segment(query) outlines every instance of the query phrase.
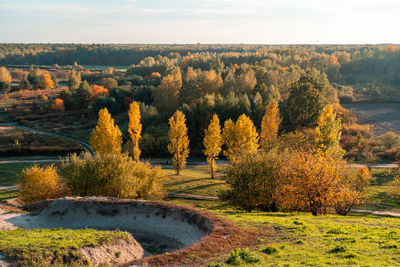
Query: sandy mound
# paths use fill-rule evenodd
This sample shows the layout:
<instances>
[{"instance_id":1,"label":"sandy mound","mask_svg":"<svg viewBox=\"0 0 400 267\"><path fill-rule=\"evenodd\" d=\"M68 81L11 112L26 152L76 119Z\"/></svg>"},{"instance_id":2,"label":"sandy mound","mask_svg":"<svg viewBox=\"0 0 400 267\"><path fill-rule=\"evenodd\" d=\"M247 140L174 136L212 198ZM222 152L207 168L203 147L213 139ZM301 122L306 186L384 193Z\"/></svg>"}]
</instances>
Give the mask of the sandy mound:
<instances>
[{"instance_id":1,"label":"sandy mound","mask_svg":"<svg viewBox=\"0 0 400 267\"><path fill-rule=\"evenodd\" d=\"M110 198L89 197L91 198L64 198L56 200L46 208L36 215L21 215L8 218L4 220L6 222L9 230L13 226L27 228L66 228L73 229L90 228L108 230L117 229L130 232L142 244L161 244L167 249L172 250L182 248L193 244L212 231L212 226L210 222L195 212L183 208L175 207L173 208L157 202L152 202L128 200L122 200Z\"/></svg>"}]
</instances>

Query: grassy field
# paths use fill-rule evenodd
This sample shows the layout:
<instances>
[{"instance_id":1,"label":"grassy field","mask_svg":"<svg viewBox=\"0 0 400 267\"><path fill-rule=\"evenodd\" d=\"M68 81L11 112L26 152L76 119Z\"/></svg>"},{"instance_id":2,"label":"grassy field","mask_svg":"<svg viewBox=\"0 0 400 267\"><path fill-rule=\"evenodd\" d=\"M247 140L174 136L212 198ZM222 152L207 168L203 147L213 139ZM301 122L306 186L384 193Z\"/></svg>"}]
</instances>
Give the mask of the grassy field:
<instances>
[{"instance_id":1,"label":"grassy field","mask_svg":"<svg viewBox=\"0 0 400 267\"><path fill-rule=\"evenodd\" d=\"M219 174L213 179L211 178L209 173L207 167L196 167L181 171L181 175L177 176L174 169L165 169L167 176L163 182L166 190L169 192L199 195L218 196L220 191L226 189L226 184L223 179L224 177Z\"/></svg>"},{"instance_id":2,"label":"grassy field","mask_svg":"<svg viewBox=\"0 0 400 267\"><path fill-rule=\"evenodd\" d=\"M66 229L36 229L34 230L20 229L9 231L0 231L0 251L18 259L17 262L20 266L47 266L49 258L52 258L52 265L55 264L66 266L70 266L73 264L80 266L87 264L77 252L77 249L86 246L95 246L107 243L120 238L124 238L128 236L127 232L122 232L117 230L113 231L99 231L91 229L74 230Z\"/></svg>"},{"instance_id":3,"label":"grassy field","mask_svg":"<svg viewBox=\"0 0 400 267\"><path fill-rule=\"evenodd\" d=\"M0 186L10 186L16 184L18 181L18 176L24 168L26 168L31 166L35 163L27 162L20 162L16 163L0 163ZM53 164L50 162L40 162L36 165L43 166L51 164Z\"/></svg>"}]
</instances>

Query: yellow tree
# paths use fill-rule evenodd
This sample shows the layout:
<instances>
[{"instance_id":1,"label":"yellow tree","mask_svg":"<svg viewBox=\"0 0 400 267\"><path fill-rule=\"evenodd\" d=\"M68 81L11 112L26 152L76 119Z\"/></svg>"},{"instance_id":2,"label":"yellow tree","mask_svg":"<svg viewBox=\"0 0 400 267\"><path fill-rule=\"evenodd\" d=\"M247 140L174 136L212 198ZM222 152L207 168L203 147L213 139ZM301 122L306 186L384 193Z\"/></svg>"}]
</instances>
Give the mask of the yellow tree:
<instances>
[{"instance_id":1,"label":"yellow tree","mask_svg":"<svg viewBox=\"0 0 400 267\"><path fill-rule=\"evenodd\" d=\"M275 140L277 139L280 121L280 116L277 101L273 99L266 107L266 110L264 115L262 119L261 126L260 142L262 147L265 149Z\"/></svg>"},{"instance_id":2,"label":"yellow tree","mask_svg":"<svg viewBox=\"0 0 400 267\"><path fill-rule=\"evenodd\" d=\"M185 122L185 115L180 111L176 111L174 115L169 119L169 123L170 127L169 134L170 143L168 144L168 148L169 152L173 155L172 163L175 168L178 176L180 171L186 167L186 160L189 154L189 140L187 134L187 128Z\"/></svg>"},{"instance_id":3,"label":"yellow tree","mask_svg":"<svg viewBox=\"0 0 400 267\"><path fill-rule=\"evenodd\" d=\"M6 68L7 67L0 67L0 82L11 83L12 79L12 78L9 72Z\"/></svg>"},{"instance_id":4,"label":"yellow tree","mask_svg":"<svg viewBox=\"0 0 400 267\"><path fill-rule=\"evenodd\" d=\"M51 89L55 87L55 84L51 76L47 71L43 71L42 75L43 85L44 83L44 88L49 88Z\"/></svg>"},{"instance_id":5,"label":"yellow tree","mask_svg":"<svg viewBox=\"0 0 400 267\"><path fill-rule=\"evenodd\" d=\"M128 132L129 132L133 145L133 157L135 161L139 161L139 158L141 151L139 147L139 140L141 137L142 125L140 121L141 117L139 105L136 101L130 104L129 113L128 111L129 119Z\"/></svg>"},{"instance_id":6,"label":"yellow tree","mask_svg":"<svg viewBox=\"0 0 400 267\"><path fill-rule=\"evenodd\" d=\"M98 123L96 127L92 132L90 138L90 144L94 151L98 154L104 155L111 153L120 153L121 151L122 135L120 130L118 126L114 124L114 121L106 108L101 110L100 109Z\"/></svg>"},{"instance_id":7,"label":"yellow tree","mask_svg":"<svg viewBox=\"0 0 400 267\"><path fill-rule=\"evenodd\" d=\"M315 149L322 152L329 153L334 156L339 158L343 157L345 151L340 147L341 129L342 128L340 119L336 119L336 115L332 105L327 105L323 110L318 120L318 126L316 127L315 138Z\"/></svg>"},{"instance_id":8,"label":"yellow tree","mask_svg":"<svg viewBox=\"0 0 400 267\"><path fill-rule=\"evenodd\" d=\"M215 174L216 168L216 162L215 162L219 155L221 151L222 142L221 129L219 119L218 117L215 113L208 127L209 128L205 130L205 136L203 142L204 148L205 146L204 154L206 155L209 166L211 176L213 179Z\"/></svg>"},{"instance_id":9,"label":"yellow tree","mask_svg":"<svg viewBox=\"0 0 400 267\"><path fill-rule=\"evenodd\" d=\"M239 156L244 153L251 153L256 152L259 146L258 141L259 137L255 127L251 119L244 114L242 114L238 119L236 123L234 123L230 120L226 121L224 125L223 134L223 139L226 146L226 150L224 151L224 155L227 156L230 161L235 162L237 161Z\"/></svg>"}]
</instances>

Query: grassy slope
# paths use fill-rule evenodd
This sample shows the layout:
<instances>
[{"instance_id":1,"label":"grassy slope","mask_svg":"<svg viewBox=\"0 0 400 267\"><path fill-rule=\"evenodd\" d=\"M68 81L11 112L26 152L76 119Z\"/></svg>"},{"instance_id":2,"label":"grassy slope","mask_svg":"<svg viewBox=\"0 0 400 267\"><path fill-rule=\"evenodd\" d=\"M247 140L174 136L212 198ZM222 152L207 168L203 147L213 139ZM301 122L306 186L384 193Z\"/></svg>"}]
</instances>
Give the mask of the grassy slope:
<instances>
[{"instance_id":1,"label":"grassy slope","mask_svg":"<svg viewBox=\"0 0 400 267\"><path fill-rule=\"evenodd\" d=\"M76 251L81 247L88 246L95 246L110 242L118 238L122 238L127 237L128 233L119 231L100 231L89 229L76 230L56 229L36 229L34 230L20 229L9 231L0 231L0 251L12 258L18 258L18 263L23 266L43 266L47 263L46 259L53 258L52 264L57 264L85 263Z\"/></svg>"}]
</instances>

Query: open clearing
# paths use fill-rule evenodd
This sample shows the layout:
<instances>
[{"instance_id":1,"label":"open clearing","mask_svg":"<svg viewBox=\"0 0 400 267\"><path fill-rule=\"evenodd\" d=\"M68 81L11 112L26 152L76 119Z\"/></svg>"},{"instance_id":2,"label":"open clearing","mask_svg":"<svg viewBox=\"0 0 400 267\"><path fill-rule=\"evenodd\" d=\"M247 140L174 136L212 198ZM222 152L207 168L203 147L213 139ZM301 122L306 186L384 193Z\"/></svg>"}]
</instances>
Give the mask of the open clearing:
<instances>
[{"instance_id":1,"label":"open clearing","mask_svg":"<svg viewBox=\"0 0 400 267\"><path fill-rule=\"evenodd\" d=\"M354 103L352 104L343 104L344 107L352 110L354 114L357 118L357 122L361 124L374 124L375 128L377 134L382 134L389 131L393 131L400 134L400 103Z\"/></svg>"}]
</instances>

